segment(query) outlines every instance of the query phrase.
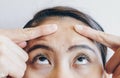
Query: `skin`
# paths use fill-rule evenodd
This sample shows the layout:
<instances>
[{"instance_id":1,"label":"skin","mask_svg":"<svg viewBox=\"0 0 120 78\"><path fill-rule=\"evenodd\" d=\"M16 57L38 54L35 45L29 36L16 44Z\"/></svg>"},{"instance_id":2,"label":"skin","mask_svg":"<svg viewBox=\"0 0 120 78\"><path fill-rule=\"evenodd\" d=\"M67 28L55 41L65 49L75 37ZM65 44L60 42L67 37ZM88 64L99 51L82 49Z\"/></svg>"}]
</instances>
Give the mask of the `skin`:
<instances>
[{"instance_id":1,"label":"skin","mask_svg":"<svg viewBox=\"0 0 120 78\"><path fill-rule=\"evenodd\" d=\"M11 56L13 59L13 56L17 56L16 52L19 53L17 52L23 53L27 53L24 51L20 49L23 48L27 45L25 41L36 38L41 36L50 34L56 31L56 26L55 29L51 29L51 24L49 28L49 26L42 26L38 28L32 28L28 29L30 28L22 29L10 29L8 30L4 29L0 29L0 43L3 43L1 44L3 45L0 44L0 70L1 68L0 72L3 72L5 77L6 76L9 75L14 78L21 78L21 76L24 75L19 72L18 74L17 71L21 71L24 72L24 69L18 69L18 67L14 64L18 61L16 60L12 61L12 65L7 66L9 61L7 57ZM98 31L92 29L88 27L82 26L82 30L81 27L80 25L80 27L75 25L73 25L75 29L76 32L80 34L80 36L82 35L89 38L99 42L109 47L114 50L115 53L111 58L106 65L106 70L108 73L112 73L113 74L113 78L119 78L120 76L120 65L119 67L120 61L119 59L120 55L120 48L119 50L120 42L120 37L118 36L113 35ZM24 59L22 62L21 61L17 62L21 65L23 65L21 64L26 62L25 61ZM6 69L7 69L10 68L12 69L8 71L10 72L9 73L5 71L7 70ZM18 59L22 59L25 57L23 56L19 57L18 58ZM35 34L31 36L31 33L35 33ZM12 48L14 47L14 51L10 49ZM9 45L11 45L12 43L12 46L9 46L9 49L8 46ZM1 59L5 59L2 61L1 63ZM7 64L3 66L2 65L2 64ZM16 70L13 71L13 69L15 69L16 67ZM15 72L13 73L11 75L11 72ZM2 48L5 47L7 48ZM24 67L26 66L25 64ZM16 44L17 42L17 46ZM4 68L5 68L6 68L5 70ZM10 66L12 67L9 67Z\"/></svg>"},{"instance_id":2,"label":"skin","mask_svg":"<svg viewBox=\"0 0 120 78\"><path fill-rule=\"evenodd\" d=\"M10 77L9 78L22 78L26 69L26 62L28 59L28 55L22 48L26 46L27 45L26 42L28 40L36 38L41 36L50 34L56 31L57 30L57 26L53 25L45 25L43 26L31 28L21 29L12 29L10 30L0 29L0 78L6 78L8 77L5 77L9 75ZM18 72L19 70L19 74Z\"/></svg>"},{"instance_id":3,"label":"skin","mask_svg":"<svg viewBox=\"0 0 120 78\"><path fill-rule=\"evenodd\" d=\"M41 25L48 24L57 24L58 28L58 29L55 34L54 32L53 34L37 38L29 41L27 47L24 49L28 52L29 58L29 59L27 62L27 68L25 73L24 78L67 78L65 77L72 78L107 78L103 66L102 59L100 53L100 52L97 47L93 41L77 33L74 29L74 25L78 24L86 27L87 26L83 23L73 18L67 17L61 17L63 18L57 17L49 17L42 22ZM86 47L83 47L84 46Z\"/></svg>"},{"instance_id":4,"label":"skin","mask_svg":"<svg viewBox=\"0 0 120 78\"><path fill-rule=\"evenodd\" d=\"M74 27L76 32L77 32L81 35L82 35L91 39L99 42L105 45L110 48L115 52L108 62L107 61L106 67L106 71L111 74L113 74L112 77L113 78L120 78L120 36L116 36L111 34L106 33L94 30L88 27L83 26L79 25L75 26Z\"/></svg>"}]
</instances>

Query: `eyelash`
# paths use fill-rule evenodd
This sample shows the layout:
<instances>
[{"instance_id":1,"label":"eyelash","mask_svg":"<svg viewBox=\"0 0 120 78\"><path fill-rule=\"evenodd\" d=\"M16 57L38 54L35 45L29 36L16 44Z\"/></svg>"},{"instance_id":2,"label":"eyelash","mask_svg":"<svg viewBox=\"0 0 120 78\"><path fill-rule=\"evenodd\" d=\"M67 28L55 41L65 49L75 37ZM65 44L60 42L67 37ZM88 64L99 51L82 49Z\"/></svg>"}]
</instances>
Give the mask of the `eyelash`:
<instances>
[{"instance_id":1,"label":"eyelash","mask_svg":"<svg viewBox=\"0 0 120 78\"><path fill-rule=\"evenodd\" d=\"M91 62L91 60L89 56L89 55L82 53L80 54L78 54L75 58L75 62L78 58L83 57L84 57L89 61L87 62Z\"/></svg>"},{"instance_id":2,"label":"eyelash","mask_svg":"<svg viewBox=\"0 0 120 78\"><path fill-rule=\"evenodd\" d=\"M85 58L90 64L91 60L89 56L89 55L82 53L81 53L77 55L74 60L75 60L74 63L81 57L85 57ZM48 59L46 55L42 54L37 54L39 55L36 55L33 59L31 63L33 64L37 61L39 57L45 57L48 61L50 65L51 63L49 59Z\"/></svg>"},{"instance_id":3,"label":"eyelash","mask_svg":"<svg viewBox=\"0 0 120 78\"><path fill-rule=\"evenodd\" d=\"M45 57L48 61L50 65L51 63L47 57L43 54L39 54L37 55L33 58L32 63L35 63L38 59L38 57Z\"/></svg>"}]
</instances>

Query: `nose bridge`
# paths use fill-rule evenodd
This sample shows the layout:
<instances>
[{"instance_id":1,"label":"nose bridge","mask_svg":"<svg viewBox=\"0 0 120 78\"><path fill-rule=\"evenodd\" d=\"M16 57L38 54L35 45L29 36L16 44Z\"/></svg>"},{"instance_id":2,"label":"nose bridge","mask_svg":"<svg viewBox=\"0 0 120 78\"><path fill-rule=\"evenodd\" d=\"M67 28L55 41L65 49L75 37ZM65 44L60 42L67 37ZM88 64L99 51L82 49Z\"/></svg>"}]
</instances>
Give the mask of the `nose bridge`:
<instances>
[{"instance_id":1,"label":"nose bridge","mask_svg":"<svg viewBox=\"0 0 120 78\"><path fill-rule=\"evenodd\" d=\"M62 62L54 68L52 74L51 72L51 77L49 78L66 78L66 77L70 78L74 78L72 71L70 68L69 64L65 63L65 59L64 62Z\"/></svg>"},{"instance_id":2,"label":"nose bridge","mask_svg":"<svg viewBox=\"0 0 120 78\"><path fill-rule=\"evenodd\" d=\"M59 69L55 70L52 74L53 74L51 78L64 78L68 77L69 78L73 78L72 75L68 70L64 69L60 69L58 70Z\"/></svg>"}]
</instances>

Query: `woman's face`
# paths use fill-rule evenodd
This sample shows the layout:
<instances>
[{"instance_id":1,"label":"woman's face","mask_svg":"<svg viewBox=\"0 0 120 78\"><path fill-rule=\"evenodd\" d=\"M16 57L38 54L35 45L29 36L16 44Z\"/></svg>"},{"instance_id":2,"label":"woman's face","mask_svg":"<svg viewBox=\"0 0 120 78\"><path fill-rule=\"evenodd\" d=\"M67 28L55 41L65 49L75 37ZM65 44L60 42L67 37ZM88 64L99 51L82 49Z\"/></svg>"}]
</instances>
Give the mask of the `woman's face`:
<instances>
[{"instance_id":1,"label":"woman's face","mask_svg":"<svg viewBox=\"0 0 120 78\"><path fill-rule=\"evenodd\" d=\"M27 69L24 78L67 78L103 78L104 74L104 70L102 64L102 60L100 52L96 46L93 42L93 41L87 38L80 35L76 32L74 30L73 25L79 24L80 25L86 26L86 25L79 21L75 19L68 17L61 17L63 18L57 17L49 17L44 21L40 24L57 24L58 26L58 31L50 35L45 36L32 40L31 39L28 43L28 47L27 45L26 50L28 52L29 56L29 60L27 63Z\"/></svg>"}]
</instances>

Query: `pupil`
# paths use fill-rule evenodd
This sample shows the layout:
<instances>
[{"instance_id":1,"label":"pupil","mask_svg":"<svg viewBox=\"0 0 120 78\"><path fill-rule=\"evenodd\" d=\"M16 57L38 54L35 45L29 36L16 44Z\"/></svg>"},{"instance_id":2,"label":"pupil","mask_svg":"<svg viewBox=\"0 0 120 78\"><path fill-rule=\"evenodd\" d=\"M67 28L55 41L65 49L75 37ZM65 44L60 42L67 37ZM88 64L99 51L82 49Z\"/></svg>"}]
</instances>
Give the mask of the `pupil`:
<instances>
[{"instance_id":1,"label":"pupil","mask_svg":"<svg viewBox=\"0 0 120 78\"><path fill-rule=\"evenodd\" d=\"M41 61L45 61L47 59L44 57L40 57L39 60Z\"/></svg>"},{"instance_id":2,"label":"pupil","mask_svg":"<svg viewBox=\"0 0 120 78\"><path fill-rule=\"evenodd\" d=\"M86 58L84 57L79 57L78 60L80 61L82 61Z\"/></svg>"}]
</instances>

